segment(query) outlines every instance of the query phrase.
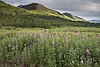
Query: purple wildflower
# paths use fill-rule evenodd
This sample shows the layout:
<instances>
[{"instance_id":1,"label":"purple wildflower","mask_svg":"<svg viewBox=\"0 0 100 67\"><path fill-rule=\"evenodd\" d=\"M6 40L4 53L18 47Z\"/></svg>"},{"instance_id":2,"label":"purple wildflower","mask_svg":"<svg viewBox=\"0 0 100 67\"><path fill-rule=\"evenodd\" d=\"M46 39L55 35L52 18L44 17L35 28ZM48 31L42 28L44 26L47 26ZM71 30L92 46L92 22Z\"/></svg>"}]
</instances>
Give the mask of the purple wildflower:
<instances>
[{"instance_id":1,"label":"purple wildflower","mask_svg":"<svg viewBox=\"0 0 100 67\"><path fill-rule=\"evenodd\" d=\"M85 63L83 62L83 58L81 56L80 60L80 64L81 64Z\"/></svg>"},{"instance_id":2,"label":"purple wildflower","mask_svg":"<svg viewBox=\"0 0 100 67\"><path fill-rule=\"evenodd\" d=\"M35 31L34 36L35 40L36 39L37 33Z\"/></svg>"},{"instance_id":3,"label":"purple wildflower","mask_svg":"<svg viewBox=\"0 0 100 67\"><path fill-rule=\"evenodd\" d=\"M41 41L43 38L43 34L41 32L40 37Z\"/></svg>"},{"instance_id":4,"label":"purple wildflower","mask_svg":"<svg viewBox=\"0 0 100 67\"><path fill-rule=\"evenodd\" d=\"M91 54L89 49L88 48L84 51L86 52L86 56L90 56Z\"/></svg>"},{"instance_id":5,"label":"purple wildflower","mask_svg":"<svg viewBox=\"0 0 100 67\"><path fill-rule=\"evenodd\" d=\"M77 32L77 37L79 37L81 33L79 32Z\"/></svg>"},{"instance_id":6,"label":"purple wildflower","mask_svg":"<svg viewBox=\"0 0 100 67\"><path fill-rule=\"evenodd\" d=\"M49 36L49 32L47 30L46 35L48 38Z\"/></svg>"}]
</instances>

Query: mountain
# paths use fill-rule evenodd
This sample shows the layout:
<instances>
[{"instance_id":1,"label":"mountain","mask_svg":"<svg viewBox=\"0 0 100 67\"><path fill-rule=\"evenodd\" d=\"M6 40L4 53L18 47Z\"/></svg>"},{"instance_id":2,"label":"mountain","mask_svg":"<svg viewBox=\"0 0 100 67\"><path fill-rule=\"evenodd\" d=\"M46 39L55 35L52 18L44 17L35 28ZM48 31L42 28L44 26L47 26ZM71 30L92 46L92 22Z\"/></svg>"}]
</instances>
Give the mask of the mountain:
<instances>
[{"instance_id":1,"label":"mountain","mask_svg":"<svg viewBox=\"0 0 100 67\"><path fill-rule=\"evenodd\" d=\"M32 4L24 5L19 5L18 7L27 9L28 10L34 10L43 11L48 10L48 8L38 3L30 3Z\"/></svg>"},{"instance_id":2,"label":"mountain","mask_svg":"<svg viewBox=\"0 0 100 67\"><path fill-rule=\"evenodd\" d=\"M69 20L73 20L69 17L65 16L62 14L54 10L48 8L43 5L42 5L38 3L30 3L32 4L24 5L19 5L18 7L22 8L33 11L35 14L40 14L45 15L58 17Z\"/></svg>"},{"instance_id":3,"label":"mountain","mask_svg":"<svg viewBox=\"0 0 100 67\"><path fill-rule=\"evenodd\" d=\"M23 27L42 27L44 28L54 26L61 26L66 24L64 23L70 22L70 18L63 15L58 12L55 11L47 8L39 4L40 5L36 6L38 4L34 3L28 5L27 4L27 9L13 6L2 1L0 1L0 17L1 15L0 20L0 25L4 26L8 26ZM32 6L34 6L36 7L28 8ZM26 5L24 6L21 7L26 7ZM40 6L42 7L39 7ZM41 8L43 9L40 9Z\"/></svg>"},{"instance_id":4,"label":"mountain","mask_svg":"<svg viewBox=\"0 0 100 67\"><path fill-rule=\"evenodd\" d=\"M100 23L100 20L88 20L91 22L96 23Z\"/></svg>"},{"instance_id":5,"label":"mountain","mask_svg":"<svg viewBox=\"0 0 100 67\"><path fill-rule=\"evenodd\" d=\"M77 16L75 16L69 13L63 13L64 15L71 18L72 19L74 20L72 21L87 21L85 20L84 19Z\"/></svg>"},{"instance_id":6,"label":"mountain","mask_svg":"<svg viewBox=\"0 0 100 67\"><path fill-rule=\"evenodd\" d=\"M0 26L7 26L22 27L30 27L32 28L37 27L48 28L52 26L60 27L61 26L88 26L86 25L90 26L90 23L89 22L85 23L82 22L87 22L85 21L77 21L74 19L68 16L65 16L65 15L58 12L54 10L48 8L38 3L33 3L26 5L21 5L17 7L13 6L2 1L0 1Z\"/></svg>"}]
</instances>

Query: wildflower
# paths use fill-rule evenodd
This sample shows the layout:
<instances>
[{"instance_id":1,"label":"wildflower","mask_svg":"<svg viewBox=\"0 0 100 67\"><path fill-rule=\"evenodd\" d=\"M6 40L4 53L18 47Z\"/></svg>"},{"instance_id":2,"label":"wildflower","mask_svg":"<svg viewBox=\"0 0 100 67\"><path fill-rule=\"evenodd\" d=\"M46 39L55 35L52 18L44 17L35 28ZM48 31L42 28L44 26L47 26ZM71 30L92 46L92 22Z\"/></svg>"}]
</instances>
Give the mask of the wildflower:
<instances>
[{"instance_id":1,"label":"wildflower","mask_svg":"<svg viewBox=\"0 0 100 67\"><path fill-rule=\"evenodd\" d=\"M35 31L34 36L35 40L36 39L37 33Z\"/></svg>"},{"instance_id":2,"label":"wildflower","mask_svg":"<svg viewBox=\"0 0 100 67\"><path fill-rule=\"evenodd\" d=\"M46 35L48 38L49 34L48 31L46 31Z\"/></svg>"},{"instance_id":3,"label":"wildflower","mask_svg":"<svg viewBox=\"0 0 100 67\"><path fill-rule=\"evenodd\" d=\"M89 49L88 48L85 50L86 56L90 56L91 54Z\"/></svg>"},{"instance_id":4,"label":"wildflower","mask_svg":"<svg viewBox=\"0 0 100 67\"><path fill-rule=\"evenodd\" d=\"M100 38L100 34L98 34L99 39Z\"/></svg>"},{"instance_id":5,"label":"wildflower","mask_svg":"<svg viewBox=\"0 0 100 67\"><path fill-rule=\"evenodd\" d=\"M81 64L85 63L83 62L83 58L81 56L80 60L80 64Z\"/></svg>"},{"instance_id":6,"label":"wildflower","mask_svg":"<svg viewBox=\"0 0 100 67\"><path fill-rule=\"evenodd\" d=\"M43 34L41 32L40 37L41 41L43 38Z\"/></svg>"},{"instance_id":7,"label":"wildflower","mask_svg":"<svg viewBox=\"0 0 100 67\"><path fill-rule=\"evenodd\" d=\"M77 37L79 37L81 33L79 32L77 32Z\"/></svg>"}]
</instances>

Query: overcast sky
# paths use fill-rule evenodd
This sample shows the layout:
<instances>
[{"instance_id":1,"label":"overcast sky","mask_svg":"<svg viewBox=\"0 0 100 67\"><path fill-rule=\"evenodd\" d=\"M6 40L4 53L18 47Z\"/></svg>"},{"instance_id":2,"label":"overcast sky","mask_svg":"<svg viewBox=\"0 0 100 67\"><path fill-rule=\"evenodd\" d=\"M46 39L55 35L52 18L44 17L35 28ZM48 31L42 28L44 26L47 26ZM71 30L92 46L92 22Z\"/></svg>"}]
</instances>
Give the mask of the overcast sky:
<instances>
[{"instance_id":1,"label":"overcast sky","mask_svg":"<svg viewBox=\"0 0 100 67\"><path fill-rule=\"evenodd\" d=\"M100 0L1 0L7 2L8 3L16 6L19 5L33 3L39 3L44 5L49 8L62 12L68 12L74 15L82 17L88 20L89 19L100 19Z\"/></svg>"}]
</instances>

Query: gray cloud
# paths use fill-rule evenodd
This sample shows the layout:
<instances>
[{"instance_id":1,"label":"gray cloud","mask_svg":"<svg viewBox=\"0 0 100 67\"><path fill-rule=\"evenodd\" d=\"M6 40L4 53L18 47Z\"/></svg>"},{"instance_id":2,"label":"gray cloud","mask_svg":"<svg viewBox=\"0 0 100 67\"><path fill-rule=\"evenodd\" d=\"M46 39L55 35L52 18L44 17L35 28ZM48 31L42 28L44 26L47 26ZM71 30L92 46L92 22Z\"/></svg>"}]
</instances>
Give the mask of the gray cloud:
<instances>
[{"instance_id":1,"label":"gray cloud","mask_svg":"<svg viewBox=\"0 0 100 67\"><path fill-rule=\"evenodd\" d=\"M100 18L100 0L2 0L4 1L11 4L15 5L24 4L28 4L34 2L40 3L52 9L59 10L57 11L64 12L69 12L75 15L86 17L93 17L94 18L95 17Z\"/></svg>"}]
</instances>

